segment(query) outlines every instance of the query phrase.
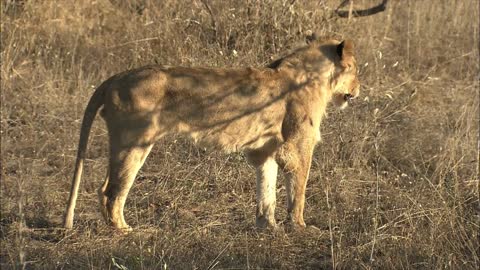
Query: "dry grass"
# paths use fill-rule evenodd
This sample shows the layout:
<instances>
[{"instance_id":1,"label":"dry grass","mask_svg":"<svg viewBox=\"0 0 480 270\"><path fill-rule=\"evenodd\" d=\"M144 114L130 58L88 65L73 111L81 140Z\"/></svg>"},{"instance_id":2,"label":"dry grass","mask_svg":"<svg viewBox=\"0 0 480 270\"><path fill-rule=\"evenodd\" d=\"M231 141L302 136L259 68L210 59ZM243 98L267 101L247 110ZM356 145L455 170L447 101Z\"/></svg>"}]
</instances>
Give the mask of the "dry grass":
<instances>
[{"instance_id":1,"label":"dry grass","mask_svg":"<svg viewBox=\"0 0 480 270\"><path fill-rule=\"evenodd\" d=\"M88 1L27 1L1 0L1 170L0 265L3 269L251 269L478 269L480 265L478 236L479 226L478 174L479 170L478 134L479 130L479 14L477 1L392 1L384 13L349 21L332 16L332 10L340 1L290 1L282 0L208 1L211 13L201 1L106 0ZM81 118L92 88L118 71L153 63L202 66L256 66L265 64L298 44L309 30L348 37L356 41L363 85L362 97L355 105L340 112L332 109L322 127L323 142L316 151L307 193L306 222L320 229L290 233L257 231L254 227L255 184L253 169L246 164L242 155L226 155L202 150L181 138L168 138L158 143L141 172L127 202L126 218L137 230L125 236L115 234L104 225L97 207L96 190L104 176L107 153L105 127L101 120L95 123L77 209L75 230L65 233L54 229L60 227L72 173ZM283 182L280 178L278 219L285 218ZM356 0L358 7L372 6L374 0Z\"/></svg>"}]
</instances>

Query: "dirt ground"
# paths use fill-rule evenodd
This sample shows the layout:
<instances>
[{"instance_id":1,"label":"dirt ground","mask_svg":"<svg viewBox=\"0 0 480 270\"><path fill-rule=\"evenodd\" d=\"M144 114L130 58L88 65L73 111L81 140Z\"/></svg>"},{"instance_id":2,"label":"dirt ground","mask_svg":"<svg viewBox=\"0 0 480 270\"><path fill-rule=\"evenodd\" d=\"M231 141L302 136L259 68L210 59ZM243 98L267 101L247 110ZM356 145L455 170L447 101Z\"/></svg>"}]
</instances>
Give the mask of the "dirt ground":
<instances>
[{"instance_id":1,"label":"dirt ground","mask_svg":"<svg viewBox=\"0 0 480 270\"><path fill-rule=\"evenodd\" d=\"M125 0L69 0L49 1L1 0L1 97L0 268L6 269L476 269L480 267L478 234L479 230L479 2L474 0L456 1L390 0L384 12L365 17L341 18L333 13L341 0L310 1L306 0L187 0L183 1ZM241 153L230 155L197 147L184 138L170 136L157 143L141 171L127 200L125 217L135 232L122 236L105 225L99 212L96 191L104 178L108 154L106 128L99 117L92 130L73 230L61 230L62 220L71 183L81 121L86 104L95 87L114 73L149 64L224 67L263 66L302 44L310 31L352 39L355 43L362 85L360 98L343 112L329 107L328 116L322 124L322 143L316 148L308 185L305 218L307 224L315 226L302 231L263 231L255 229L255 174ZM277 222L285 219L285 183L282 175L278 182ZM355 0L354 10L368 8L381 1Z\"/></svg>"}]
</instances>

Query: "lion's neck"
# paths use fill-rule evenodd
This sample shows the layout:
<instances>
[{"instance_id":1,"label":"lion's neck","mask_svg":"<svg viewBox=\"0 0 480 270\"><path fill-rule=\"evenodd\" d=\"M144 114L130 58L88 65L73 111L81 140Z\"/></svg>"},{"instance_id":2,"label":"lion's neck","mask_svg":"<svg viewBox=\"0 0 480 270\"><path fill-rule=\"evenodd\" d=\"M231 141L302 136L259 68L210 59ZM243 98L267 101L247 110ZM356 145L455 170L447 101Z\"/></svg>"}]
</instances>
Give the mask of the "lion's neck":
<instances>
[{"instance_id":1,"label":"lion's neck","mask_svg":"<svg viewBox=\"0 0 480 270\"><path fill-rule=\"evenodd\" d=\"M304 96L314 103L323 107L330 101L333 92L331 88L332 77L335 67L333 63L327 64L322 63L321 67L311 66L297 67L299 66L287 66L280 69L280 76L288 81L289 89L292 93L292 95L297 95Z\"/></svg>"},{"instance_id":2,"label":"lion's neck","mask_svg":"<svg viewBox=\"0 0 480 270\"><path fill-rule=\"evenodd\" d=\"M334 66L333 65L327 65L319 72L314 72L304 68L284 68L280 70L281 75L287 82L288 95L290 100L302 106L307 113L312 116L313 125L318 129L326 111L326 107L332 98L331 80L331 76Z\"/></svg>"}]
</instances>

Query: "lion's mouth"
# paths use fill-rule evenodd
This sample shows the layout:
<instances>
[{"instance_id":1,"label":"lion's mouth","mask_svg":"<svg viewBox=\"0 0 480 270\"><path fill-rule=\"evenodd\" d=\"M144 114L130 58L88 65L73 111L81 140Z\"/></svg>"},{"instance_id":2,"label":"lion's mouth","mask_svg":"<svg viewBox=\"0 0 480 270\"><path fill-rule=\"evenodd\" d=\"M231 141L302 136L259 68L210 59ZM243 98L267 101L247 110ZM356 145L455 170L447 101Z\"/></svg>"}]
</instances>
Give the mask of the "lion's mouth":
<instances>
[{"instance_id":1,"label":"lion's mouth","mask_svg":"<svg viewBox=\"0 0 480 270\"><path fill-rule=\"evenodd\" d=\"M349 94L344 94L344 99L345 101L349 101L353 99L355 97L353 95Z\"/></svg>"}]
</instances>

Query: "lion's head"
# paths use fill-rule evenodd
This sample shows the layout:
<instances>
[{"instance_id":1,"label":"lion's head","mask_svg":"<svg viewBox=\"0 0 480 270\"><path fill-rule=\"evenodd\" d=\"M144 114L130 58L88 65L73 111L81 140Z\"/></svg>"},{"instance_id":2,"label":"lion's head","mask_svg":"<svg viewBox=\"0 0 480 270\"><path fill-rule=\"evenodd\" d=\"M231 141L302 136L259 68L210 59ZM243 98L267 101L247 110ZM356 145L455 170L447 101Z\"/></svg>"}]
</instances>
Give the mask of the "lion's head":
<instances>
[{"instance_id":1,"label":"lion's head","mask_svg":"<svg viewBox=\"0 0 480 270\"><path fill-rule=\"evenodd\" d=\"M359 96L360 90L360 84L358 78L358 71L354 55L353 42L349 40L346 40L339 43L336 48L336 52L338 59L338 63L337 61L335 71L332 77L331 88L333 91L333 103L338 107L344 109L348 104L348 102Z\"/></svg>"},{"instance_id":2,"label":"lion's head","mask_svg":"<svg viewBox=\"0 0 480 270\"><path fill-rule=\"evenodd\" d=\"M353 42L347 39L341 42L333 38L327 37L319 37L315 34L310 34L306 39L308 45L300 48L285 57L270 63L267 67L275 69L279 69L289 70L292 74L296 74L300 81L309 76L299 76L306 74L319 74L323 81L329 86L334 104L338 107L343 109L347 106L349 102L359 96L360 88L360 84L358 78L358 71L354 54L354 47Z\"/></svg>"}]
</instances>

